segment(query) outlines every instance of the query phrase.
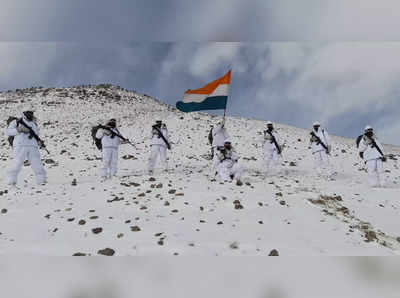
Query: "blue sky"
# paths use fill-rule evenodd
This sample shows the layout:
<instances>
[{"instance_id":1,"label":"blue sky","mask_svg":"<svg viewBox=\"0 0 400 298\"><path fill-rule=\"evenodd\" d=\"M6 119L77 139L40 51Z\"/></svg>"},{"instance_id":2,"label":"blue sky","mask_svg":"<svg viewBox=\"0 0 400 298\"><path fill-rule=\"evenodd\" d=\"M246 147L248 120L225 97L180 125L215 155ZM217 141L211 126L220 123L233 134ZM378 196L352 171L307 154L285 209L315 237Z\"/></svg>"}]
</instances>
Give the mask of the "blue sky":
<instances>
[{"instance_id":1,"label":"blue sky","mask_svg":"<svg viewBox=\"0 0 400 298\"><path fill-rule=\"evenodd\" d=\"M111 83L156 97L170 104L180 99L186 89L199 87L225 73L229 68L233 67L231 95L227 114L275 121L306 128L315 120L319 120L334 134L355 137L368 124L376 128L378 135L386 143L399 144L400 120L399 114L400 70L400 21L395 12L400 8L396 1L341 1L251 1L165 1L160 0L136 1L51 1L39 0L35 1L3 0L0 15L0 91L33 86L68 86L82 84Z\"/></svg>"}]
</instances>

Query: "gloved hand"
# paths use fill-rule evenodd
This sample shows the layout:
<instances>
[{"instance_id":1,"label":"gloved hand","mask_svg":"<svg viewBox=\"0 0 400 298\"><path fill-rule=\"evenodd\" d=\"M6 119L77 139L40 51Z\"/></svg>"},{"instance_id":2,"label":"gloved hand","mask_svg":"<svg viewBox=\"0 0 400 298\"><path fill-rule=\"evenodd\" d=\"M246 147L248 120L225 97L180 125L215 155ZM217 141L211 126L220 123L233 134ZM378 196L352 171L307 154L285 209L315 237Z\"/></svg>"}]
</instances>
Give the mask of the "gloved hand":
<instances>
[{"instance_id":1,"label":"gloved hand","mask_svg":"<svg viewBox=\"0 0 400 298\"><path fill-rule=\"evenodd\" d=\"M363 160L363 156L364 152L359 152L360 159L361 157Z\"/></svg>"},{"instance_id":2,"label":"gloved hand","mask_svg":"<svg viewBox=\"0 0 400 298\"><path fill-rule=\"evenodd\" d=\"M387 160L388 159L384 156L381 158L382 162L386 162Z\"/></svg>"},{"instance_id":3,"label":"gloved hand","mask_svg":"<svg viewBox=\"0 0 400 298\"><path fill-rule=\"evenodd\" d=\"M18 125L16 129L18 130L16 131L20 133L24 133L26 134L30 133L29 129L22 125Z\"/></svg>"}]
</instances>

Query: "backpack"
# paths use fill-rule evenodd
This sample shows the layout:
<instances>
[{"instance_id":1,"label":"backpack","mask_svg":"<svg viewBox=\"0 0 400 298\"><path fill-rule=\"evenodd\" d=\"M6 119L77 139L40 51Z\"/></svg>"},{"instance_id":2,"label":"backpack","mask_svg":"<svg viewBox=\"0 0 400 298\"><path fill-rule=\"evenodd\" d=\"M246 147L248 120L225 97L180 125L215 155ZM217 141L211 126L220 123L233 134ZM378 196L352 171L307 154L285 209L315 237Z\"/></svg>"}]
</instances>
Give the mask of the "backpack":
<instances>
[{"instance_id":1,"label":"backpack","mask_svg":"<svg viewBox=\"0 0 400 298\"><path fill-rule=\"evenodd\" d=\"M92 135L93 142L97 148L98 150L102 150L102 143L101 139L96 138L96 136L97 132L100 127L100 125L99 125L92 127L91 132L91 137Z\"/></svg>"},{"instance_id":2,"label":"backpack","mask_svg":"<svg viewBox=\"0 0 400 298\"><path fill-rule=\"evenodd\" d=\"M358 148L361 141L363 137L363 135L359 135L361 136L358 136L356 140L356 144L357 148Z\"/></svg>"},{"instance_id":3,"label":"backpack","mask_svg":"<svg viewBox=\"0 0 400 298\"><path fill-rule=\"evenodd\" d=\"M17 120L18 120L18 118L11 116L10 115L6 122L7 123L7 127L9 126L12 121ZM14 136L8 136L8 138L7 139L10 146L13 147Z\"/></svg>"},{"instance_id":4,"label":"backpack","mask_svg":"<svg viewBox=\"0 0 400 298\"><path fill-rule=\"evenodd\" d=\"M211 129L208 136L208 140L211 145L213 142L213 129Z\"/></svg>"}]
</instances>

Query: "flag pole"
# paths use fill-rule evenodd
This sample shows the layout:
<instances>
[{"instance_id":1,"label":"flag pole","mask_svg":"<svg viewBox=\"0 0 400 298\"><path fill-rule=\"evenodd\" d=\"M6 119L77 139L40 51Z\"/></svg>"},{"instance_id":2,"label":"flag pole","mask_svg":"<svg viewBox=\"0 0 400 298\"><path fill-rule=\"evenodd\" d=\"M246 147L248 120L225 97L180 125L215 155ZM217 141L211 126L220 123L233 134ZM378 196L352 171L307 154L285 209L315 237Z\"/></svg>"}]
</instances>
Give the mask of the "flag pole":
<instances>
[{"instance_id":1,"label":"flag pole","mask_svg":"<svg viewBox=\"0 0 400 298\"><path fill-rule=\"evenodd\" d=\"M225 124L226 112L228 100L228 97L227 100L224 111L223 119L223 123ZM232 67L231 65L229 72L231 72L232 71ZM229 82L230 84L230 80L229 78ZM229 93L230 93L229 91L228 95L229 97Z\"/></svg>"}]
</instances>

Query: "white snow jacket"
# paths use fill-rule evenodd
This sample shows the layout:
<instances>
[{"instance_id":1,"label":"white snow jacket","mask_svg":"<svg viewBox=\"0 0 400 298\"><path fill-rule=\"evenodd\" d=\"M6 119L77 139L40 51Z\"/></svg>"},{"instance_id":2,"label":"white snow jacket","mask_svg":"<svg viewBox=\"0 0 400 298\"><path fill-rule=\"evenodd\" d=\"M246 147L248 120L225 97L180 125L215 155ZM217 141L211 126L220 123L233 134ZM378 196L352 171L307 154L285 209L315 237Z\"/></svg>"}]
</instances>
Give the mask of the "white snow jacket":
<instances>
[{"instance_id":1,"label":"white snow jacket","mask_svg":"<svg viewBox=\"0 0 400 298\"><path fill-rule=\"evenodd\" d=\"M219 164L223 164L230 168L239 160L239 156L233 148L229 150L226 150L225 148L225 154L219 150L217 150L217 157Z\"/></svg>"},{"instance_id":2,"label":"white snow jacket","mask_svg":"<svg viewBox=\"0 0 400 298\"><path fill-rule=\"evenodd\" d=\"M159 134L156 129L152 128L151 134L150 137L150 145L159 145L165 147L167 147L167 145L161 136L159 136ZM169 130L165 127L163 127L159 129L159 130L167 141L169 142L168 131Z\"/></svg>"},{"instance_id":3,"label":"white snow jacket","mask_svg":"<svg viewBox=\"0 0 400 298\"><path fill-rule=\"evenodd\" d=\"M230 138L230 137L225 127L223 127L220 125L219 125L214 128L213 128L212 132L213 138L212 147L224 146L225 141Z\"/></svg>"},{"instance_id":4,"label":"white snow jacket","mask_svg":"<svg viewBox=\"0 0 400 298\"><path fill-rule=\"evenodd\" d=\"M121 139L119 137L115 136L112 138L112 136L111 132L105 129L100 128L100 129L97 130L96 137L97 139L101 139L103 149L104 148L118 148L121 143ZM112 129L114 132L119 134L119 131L116 129Z\"/></svg>"},{"instance_id":5,"label":"white snow jacket","mask_svg":"<svg viewBox=\"0 0 400 298\"><path fill-rule=\"evenodd\" d=\"M23 147L38 147L38 143L34 137L30 136L30 135L31 134L27 133L18 132L17 127L18 126L24 127L23 126L22 124L17 125L17 120L13 120L9 125L6 131L7 136L14 136L13 146L16 147L22 146ZM39 135L39 128L35 122L27 120L24 116L22 119L26 125L27 124L35 132L38 137Z\"/></svg>"},{"instance_id":6,"label":"white snow jacket","mask_svg":"<svg viewBox=\"0 0 400 298\"><path fill-rule=\"evenodd\" d=\"M264 151L273 151L277 150L277 149L274 142L273 142L272 138L269 133L265 132L264 133L263 141L264 143ZM271 134L275 137L276 143L277 141L278 146L281 146L280 142L281 142L279 134L274 130L272 130Z\"/></svg>"},{"instance_id":7,"label":"white snow jacket","mask_svg":"<svg viewBox=\"0 0 400 298\"><path fill-rule=\"evenodd\" d=\"M316 136L318 136L320 139L325 145L325 146L329 148L330 146L330 140L329 135L327 131L321 127L320 127L317 133L313 128L312 132L314 132ZM313 154L321 151L325 151L326 150L321 143L319 145L317 141L312 141L313 137L311 137L311 146L312 152Z\"/></svg>"},{"instance_id":8,"label":"white snow jacket","mask_svg":"<svg viewBox=\"0 0 400 298\"><path fill-rule=\"evenodd\" d=\"M359 145L359 152L363 152L363 157L364 161L370 161L368 160L378 159L383 157L379 152L372 144L371 139L365 136L364 135ZM379 147L383 154L385 154L384 149L381 143L374 137L373 137L377 146Z\"/></svg>"}]
</instances>

